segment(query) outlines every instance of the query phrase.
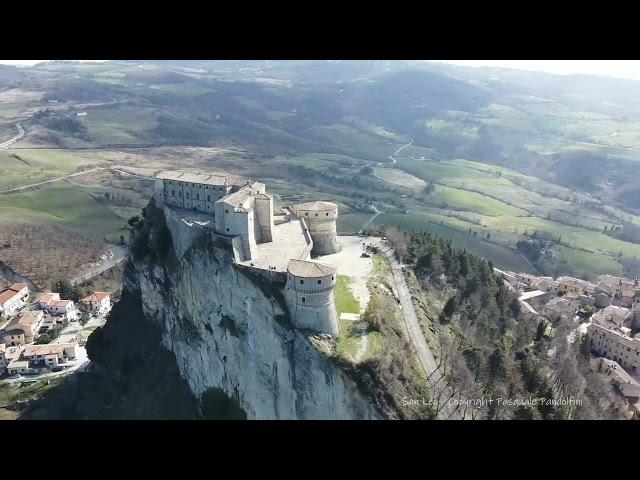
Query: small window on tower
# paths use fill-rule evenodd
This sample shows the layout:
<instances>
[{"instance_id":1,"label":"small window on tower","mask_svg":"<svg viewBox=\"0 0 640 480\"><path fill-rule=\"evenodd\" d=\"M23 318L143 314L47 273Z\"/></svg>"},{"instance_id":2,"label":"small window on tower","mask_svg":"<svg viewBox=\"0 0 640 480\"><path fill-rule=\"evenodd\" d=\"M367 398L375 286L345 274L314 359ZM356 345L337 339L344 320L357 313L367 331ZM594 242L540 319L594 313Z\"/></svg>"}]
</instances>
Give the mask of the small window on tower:
<instances>
[{"instance_id":1,"label":"small window on tower","mask_svg":"<svg viewBox=\"0 0 640 480\"><path fill-rule=\"evenodd\" d=\"M317 218L318 214L318 213L316 213L315 215Z\"/></svg>"},{"instance_id":2,"label":"small window on tower","mask_svg":"<svg viewBox=\"0 0 640 480\"><path fill-rule=\"evenodd\" d=\"M305 212L305 216L308 216L308 212Z\"/></svg>"},{"instance_id":3,"label":"small window on tower","mask_svg":"<svg viewBox=\"0 0 640 480\"><path fill-rule=\"evenodd\" d=\"M304 284L304 280L300 280L300 284Z\"/></svg>"},{"instance_id":4,"label":"small window on tower","mask_svg":"<svg viewBox=\"0 0 640 480\"><path fill-rule=\"evenodd\" d=\"M329 215L328 211L326 214L327 218Z\"/></svg>"},{"instance_id":5,"label":"small window on tower","mask_svg":"<svg viewBox=\"0 0 640 480\"><path fill-rule=\"evenodd\" d=\"M211 199L210 195L207 195L207 201L210 202L211 200Z\"/></svg>"},{"instance_id":6,"label":"small window on tower","mask_svg":"<svg viewBox=\"0 0 640 480\"><path fill-rule=\"evenodd\" d=\"M305 303L305 297L302 297L302 303Z\"/></svg>"},{"instance_id":7,"label":"small window on tower","mask_svg":"<svg viewBox=\"0 0 640 480\"><path fill-rule=\"evenodd\" d=\"M318 280L318 284L320 285L321 284L321 280Z\"/></svg>"}]
</instances>

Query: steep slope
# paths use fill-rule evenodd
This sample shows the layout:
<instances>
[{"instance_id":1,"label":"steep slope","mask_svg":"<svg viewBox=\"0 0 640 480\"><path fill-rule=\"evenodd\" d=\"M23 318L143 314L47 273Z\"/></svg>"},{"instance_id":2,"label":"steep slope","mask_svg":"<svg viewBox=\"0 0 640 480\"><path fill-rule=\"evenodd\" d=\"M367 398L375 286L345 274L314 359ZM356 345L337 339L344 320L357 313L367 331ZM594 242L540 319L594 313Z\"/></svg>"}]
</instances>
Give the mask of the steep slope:
<instances>
[{"instance_id":1,"label":"steep slope","mask_svg":"<svg viewBox=\"0 0 640 480\"><path fill-rule=\"evenodd\" d=\"M86 387L104 382L98 389L112 391L112 395L99 395L95 401L109 404L112 414L105 413L105 408L65 409L64 418L185 418L312 419L375 419L381 417L350 376L319 347L324 340L291 327L280 285L250 270L234 265L230 238L216 235L196 224L189 226L171 209L158 210L152 200L145 210L145 218L135 225L131 240L132 258L124 274L123 299L114 309L104 329L93 333L87 347L95 372L81 375L77 385L66 387L73 399L85 404L90 396ZM60 418L53 409L44 414L40 403L32 407L24 418ZM166 374L168 386L163 386L162 378ZM146 411L142 398L150 403ZM61 393L53 391L49 399Z\"/></svg>"}]
</instances>

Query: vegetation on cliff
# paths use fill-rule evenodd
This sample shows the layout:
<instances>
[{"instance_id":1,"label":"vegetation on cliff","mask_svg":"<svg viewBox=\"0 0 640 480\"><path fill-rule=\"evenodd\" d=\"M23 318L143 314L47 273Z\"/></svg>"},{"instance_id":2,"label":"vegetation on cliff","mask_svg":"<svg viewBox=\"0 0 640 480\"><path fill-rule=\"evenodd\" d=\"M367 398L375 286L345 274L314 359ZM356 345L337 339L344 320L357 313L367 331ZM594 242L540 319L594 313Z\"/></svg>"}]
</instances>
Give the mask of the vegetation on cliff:
<instances>
[{"instance_id":1,"label":"vegetation on cliff","mask_svg":"<svg viewBox=\"0 0 640 480\"><path fill-rule=\"evenodd\" d=\"M592 368L586 338L571 343L566 340L569 332L577 326L570 320L554 324L556 335L549 339L540 333L540 319L521 313L517 296L494 274L491 263L452 246L450 241L427 234L394 234L389 236L403 254L403 261L407 266L408 280L425 335L457 399L467 401L492 398L493 403L469 406L466 413L474 418L497 419L558 419L621 418L620 406L605 378ZM551 405L541 402L536 405L498 405L499 399L526 400L530 398L553 400L574 399L575 403Z\"/></svg>"}]
</instances>

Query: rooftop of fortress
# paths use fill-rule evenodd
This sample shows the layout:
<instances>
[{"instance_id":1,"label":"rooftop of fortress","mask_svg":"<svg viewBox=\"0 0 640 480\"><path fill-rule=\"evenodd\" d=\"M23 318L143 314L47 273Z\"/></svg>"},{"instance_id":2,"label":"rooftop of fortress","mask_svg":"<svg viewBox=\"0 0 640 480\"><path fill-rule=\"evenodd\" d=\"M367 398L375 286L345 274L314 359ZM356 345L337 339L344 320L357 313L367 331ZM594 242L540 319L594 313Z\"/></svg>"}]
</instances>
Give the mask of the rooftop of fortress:
<instances>
[{"instance_id":1,"label":"rooftop of fortress","mask_svg":"<svg viewBox=\"0 0 640 480\"><path fill-rule=\"evenodd\" d=\"M307 258L311 249L311 244L309 236L301 220L296 218L291 218L290 221L274 226L273 235L274 233L273 241L257 244L255 247L256 253L255 257L242 263L245 265L266 269L272 269L285 272L290 259L296 259Z\"/></svg>"},{"instance_id":2,"label":"rooftop of fortress","mask_svg":"<svg viewBox=\"0 0 640 480\"><path fill-rule=\"evenodd\" d=\"M313 202L308 202L294 205L297 210L315 210L322 211L333 210L337 209L337 205L335 203L323 201L311 201Z\"/></svg>"},{"instance_id":3,"label":"rooftop of fortress","mask_svg":"<svg viewBox=\"0 0 640 480\"><path fill-rule=\"evenodd\" d=\"M304 277L313 278L324 277L335 274L337 270L335 266L311 261L303 261L293 259L289 261L288 268L288 272L297 277Z\"/></svg>"},{"instance_id":4,"label":"rooftop of fortress","mask_svg":"<svg viewBox=\"0 0 640 480\"><path fill-rule=\"evenodd\" d=\"M221 201L234 207L236 212L246 212L249 207L247 202L251 197L268 199L269 197L265 194L261 194L255 183L252 184L248 184L239 190L220 199Z\"/></svg>"},{"instance_id":5,"label":"rooftop of fortress","mask_svg":"<svg viewBox=\"0 0 640 480\"><path fill-rule=\"evenodd\" d=\"M209 185L231 185L244 183L240 177L230 176L230 175L206 173L194 173L179 171L162 171L155 177L164 180L172 180Z\"/></svg>"}]
</instances>

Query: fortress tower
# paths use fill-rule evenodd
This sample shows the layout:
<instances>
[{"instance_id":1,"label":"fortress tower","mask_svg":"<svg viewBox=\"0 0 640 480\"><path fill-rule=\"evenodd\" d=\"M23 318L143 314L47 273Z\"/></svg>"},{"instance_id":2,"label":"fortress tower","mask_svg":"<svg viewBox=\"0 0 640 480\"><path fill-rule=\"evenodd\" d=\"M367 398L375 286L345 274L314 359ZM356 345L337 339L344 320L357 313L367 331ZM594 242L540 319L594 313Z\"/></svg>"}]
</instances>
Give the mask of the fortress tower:
<instances>
[{"instance_id":1,"label":"fortress tower","mask_svg":"<svg viewBox=\"0 0 640 480\"><path fill-rule=\"evenodd\" d=\"M320 201L311 202L293 205L293 210L296 216L304 219L307 226L313 242L313 248L312 253L315 255L326 255L336 253L340 250L337 241L336 221L338 213L338 208L336 204L330 202Z\"/></svg>"},{"instance_id":2,"label":"fortress tower","mask_svg":"<svg viewBox=\"0 0 640 480\"><path fill-rule=\"evenodd\" d=\"M333 294L336 282L336 266L309 261L291 259L288 264L285 294L287 305L292 317L292 322L296 328L313 330L331 335L335 337L339 334L336 309Z\"/></svg>"}]
</instances>

